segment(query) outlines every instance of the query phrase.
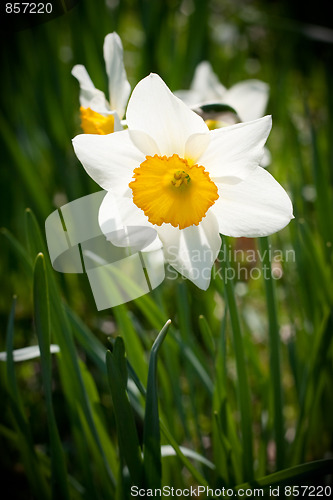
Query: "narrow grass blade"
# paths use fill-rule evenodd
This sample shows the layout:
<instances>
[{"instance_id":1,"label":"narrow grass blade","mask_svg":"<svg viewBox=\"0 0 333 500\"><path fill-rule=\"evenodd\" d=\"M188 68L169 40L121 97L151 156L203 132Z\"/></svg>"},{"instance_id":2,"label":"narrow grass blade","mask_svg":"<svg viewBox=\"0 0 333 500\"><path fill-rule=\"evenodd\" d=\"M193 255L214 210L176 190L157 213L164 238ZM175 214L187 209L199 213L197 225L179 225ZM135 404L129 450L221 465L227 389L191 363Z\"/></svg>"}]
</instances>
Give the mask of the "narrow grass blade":
<instances>
[{"instance_id":1,"label":"narrow grass blade","mask_svg":"<svg viewBox=\"0 0 333 500\"><path fill-rule=\"evenodd\" d=\"M161 464L161 454L160 431L158 405L157 382L157 361L158 353L172 321L168 320L157 337L152 347L150 355L148 376L146 398L146 406L144 424L143 449L144 453L144 461L145 483L148 488L160 488L162 471Z\"/></svg>"},{"instance_id":2,"label":"narrow grass blade","mask_svg":"<svg viewBox=\"0 0 333 500\"><path fill-rule=\"evenodd\" d=\"M14 296L10 313L8 321L6 339L6 355L7 360L6 364L7 374L7 382L9 391L14 399L17 401L19 396L15 372L13 352L14 323L15 312L16 304L16 296Z\"/></svg>"},{"instance_id":3,"label":"narrow grass blade","mask_svg":"<svg viewBox=\"0 0 333 500\"><path fill-rule=\"evenodd\" d=\"M202 360L199 361L198 356L194 353L195 343L192 332L193 331L190 302L187 284L182 281L177 287L177 312L180 335L180 339L175 337L179 344L185 357L184 368L185 375L189 389L190 409L190 418L185 419L185 430L189 436L191 433L191 426L193 421L196 435L194 437L201 445L202 450L204 450L202 430L199 420L197 405L197 386L195 383L195 371L199 375L206 386L211 395L213 391L213 386L205 369ZM192 432L192 440L193 438L193 430Z\"/></svg>"},{"instance_id":4,"label":"narrow grass blade","mask_svg":"<svg viewBox=\"0 0 333 500\"><path fill-rule=\"evenodd\" d=\"M231 484L231 478L236 477L235 474L240 471L238 466L234 471L230 460L231 453L229 449L233 447L229 442L229 435L233 433L237 437L237 433L234 428L234 424L228 404L227 393L226 349L226 334L227 312L227 305L224 311L224 315L221 326L217 352L215 362L215 367L213 403L213 421L212 426L214 462L216 463L217 471L226 486ZM237 445L232 449L236 454ZM236 482L241 481L241 474ZM235 441L239 447L239 442L237 438ZM238 457L240 462L241 453Z\"/></svg>"},{"instance_id":5,"label":"narrow grass blade","mask_svg":"<svg viewBox=\"0 0 333 500\"><path fill-rule=\"evenodd\" d=\"M114 445L113 440L101 400L93 377L88 367L80 360L80 367L86 391L92 408L92 412L97 432L101 439L106 457L112 470L116 471L118 468L118 456L116 448ZM93 470L103 471L103 456L99 453L98 444L94 438L88 427L88 423L85 417L82 407L79 412L84 432L85 439L89 441L89 448L94 461L94 466ZM100 490L102 498L109 498L112 494L107 476L102 477L99 473L95 479L100 476L98 487ZM97 495L96 491L97 485L92 481L89 494L94 499Z\"/></svg>"},{"instance_id":6,"label":"narrow grass blade","mask_svg":"<svg viewBox=\"0 0 333 500\"><path fill-rule=\"evenodd\" d=\"M45 264L43 255L39 254L36 259L34 273L34 288L33 292L34 302L34 314L35 326L41 353L41 367L45 396L50 438L51 454L52 476L52 486L53 498L69 499L69 495L67 473L64 455L59 435L53 408L52 397L51 363L50 340L49 298Z\"/></svg>"},{"instance_id":7,"label":"narrow grass blade","mask_svg":"<svg viewBox=\"0 0 333 500\"><path fill-rule=\"evenodd\" d=\"M137 373L141 380L145 380L147 375L147 367L145 362L144 351L140 343L139 339L132 322L129 316L125 305L120 305L113 308L113 312L119 329L119 333L124 339L127 354Z\"/></svg>"},{"instance_id":8,"label":"narrow grass blade","mask_svg":"<svg viewBox=\"0 0 333 500\"><path fill-rule=\"evenodd\" d=\"M109 384L111 392L117 429L120 454L127 466L131 477L132 483L136 485L142 485L143 475L143 471L140 446L133 413L127 394L124 373L125 347L122 337L117 337L114 348L114 352L107 351L106 356L106 360Z\"/></svg>"},{"instance_id":9,"label":"narrow grass blade","mask_svg":"<svg viewBox=\"0 0 333 500\"><path fill-rule=\"evenodd\" d=\"M99 369L100 373L107 373L105 362L105 355L106 349L103 345L83 322L75 313L69 306L65 305L65 309L68 317L73 328L73 332L75 337L77 341L82 347L86 353Z\"/></svg>"},{"instance_id":10,"label":"narrow grass blade","mask_svg":"<svg viewBox=\"0 0 333 500\"><path fill-rule=\"evenodd\" d=\"M209 324L205 316L200 314L199 319L199 327L202 335L203 341L205 345L209 352L213 355L215 354L215 344L213 335Z\"/></svg>"},{"instance_id":11,"label":"narrow grass blade","mask_svg":"<svg viewBox=\"0 0 333 500\"><path fill-rule=\"evenodd\" d=\"M333 225L332 208L333 204L332 195L332 191L330 188L330 168L328 162L323 161L323 157L320 153L320 148L318 142L318 135L312 120L308 108L306 111L309 117L311 136L313 176L318 195L316 198L315 203L318 215L318 223L325 242L331 242L333 231ZM330 257L332 252L331 247L326 246L327 255Z\"/></svg>"},{"instance_id":12,"label":"narrow grass blade","mask_svg":"<svg viewBox=\"0 0 333 500\"><path fill-rule=\"evenodd\" d=\"M207 467L212 470L215 470L215 465L209 460L204 457L198 453L186 447L181 446L180 448L179 446L180 451L184 454L184 456L188 457L200 463L201 463ZM176 453L173 447L169 445L163 445L161 448L161 454L162 458L168 457L171 456L176 456Z\"/></svg>"},{"instance_id":13,"label":"narrow grass blade","mask_svg":"<svg viewBox=\"0 0 333 500\"><path fill-rule=\"evenodd\" d=\"M46 215L50 208L50 203L45 193L45 189L37 172L32 162L25 155L21 148L17 147L18 140L10 125L9 121L2 115L0 115L0 129L2 137L3 138L12 158L12 164L16 167L18 176L21 178L35 205L42 215Z\"/></svg>"},{"instance_id":14,"label":"narrow grass blade","mask_svg":"<svg viewBox=\"0 0 333 500\"><path fill-rule=\"evenodd\" d=\"M32 262L29 257L28 253L21 243L12 235L12 233L5 228L1 228L0 232L8 241L15 254L17 255L19 261L27 275L30 277L32 273Z\"/></svg>"},{"instance_id":15,"label":"narrow grass blade","mask_svg":"<svg viewBox=\"0 0 333 500\"><path fill-rule=\"evenodd\" d=\"M320 304L332 304L333 296L331 282L332 284L332 266L325 261L324 251L318 243L317 238L315 238L307 222L303 222L299 225L300 235L301 235L302 249L306 258L307 271L311 270L311 277L313 280L313 289L316 291L311 304L313 307L314 300L320 302ZM313 290L308 291L313 293Z\"/></svg>"},{"instance_id":16,"label":"narrow grass blade","mask_svg":"<svg viewBox=\"0 0 333 500\"><path fill-rule=\"evenodd\" d=\"M329 378L331 374L331 357L330 353L332 348L333 311L331 311L323 318L321 328L317 331L312 348L312 352L308 364L306 372L303 376L300 401L300 412L296 428L296 434L291 451L291 464L295 465L304 459L305 451L310 425L312 421L314 411L320 411L320 407L316 404L321 397L322 385L326 385L325 376L325 366L329 369Z\"/></svg>"},{"instance_id":17,"label":"narrow grass blade","mask_svg":"<svg viewBox=\"0 0 333 500\"><path fill-rule=\"evenodd\" d=\"M177 443L162 420L160 420L160 425L161 431L174 450L181 463L184 465L193 477L198 483L203 485L208 486L206 479L204 477L199 471L188 459L184 454L181 447Z\"/></svg>"},{"instance_id":18,"label":"narrow grass blade","mask_svg":"<svg viewBox=\"0 0 333 500\"><path fill-rule=\"evenodd\" d=\"M289 484L297 484L302 480L307 482L314 478L324 479L325 475L331 474L333 467L333 459L323 459L321 460L315 461L291 467L255 480L255 485L263 488L267 490L271 487L275 487L279 485ZM235 490L244 489L253 486L250 481L236 486Z\"/></svg>"},{"instance_id":19,"label":"narrow grass blade","mask_svg":"<svg viewBox=\"0 0 333 500\"><path fill-rule=\"evenodd\" d=\"M208 394L213 395L213 383L209 375L198 358L190 347L177 336L174 337L179 346L181 351L187 363L188 362L189 372L193 378L194 373L198 377ZM193 388L193 392L195 393L195 388Z\"/></svg>"},{"instance_id":20,"label":"narrow grass blade","mask_svg":"<svg viewBox=\"0 0 333 500\"><path fill-rule=\"evenodd\" d=\"M15 364L13 356L14 322L16 301L14 296L8 322L6 336L6 367L8 392L12 415L15 423L17 440L19 444L19 448L26 473L36 497L41 497L46 499L50 498L49 488L46 483L46 480L41 470L37 457L34 446L30 428L25 415L20 393L18 387L15 370Z\"/></svg>"},{"instance_id":21,"label":"narrow grass blade","mask_svg":"<svg viewBox=\"0 0 333 500\"><path fill-rule=\"evenodd\" d=\"M242 459L242 464L244 479L252 480L254 475L253 466L252 424L251 400L246 368L246 359L244 351L241 328L234 291L233 281L227 278L225 281L225 292L228 305L233 336L237 375L237 385L240 409L243 450ZM229 267L227 252L225 252L225 265Z\"/></svg>"},{"instance_id":22,"label":"narrow grass blade","mask_svg":"<svg viewBox=\"0 0 333 500\"><path fill-rule=\"evenodd\" d=\"M283 402L281 381L280 358L280 343L278 317L277 307L275 293L275 288L271 272L271 266L269 254L269 242L267 236L259 239L260 248L262 256L263 273L267 307L268 314L269 330L270 360L272 391L273 395L274 429L276 448L276 468L279 470L283 468L284 464L285 451L284 434Z\"/></svg>"},{"instance_id":23,"label":"narrow grass blade","mask_svg":"<svg viewBox=\"0 0 333 500\"><path fill-rule=\"evenodd\" d=\"M234 484L241 481L242 475L239 465L241 461L242 451L238 436L236 427L232 412L227 395L227 372L226 365L227 361L226 338L227 314L227 303L225 306L224 315L221 326L220 337L215 364L215 379L213 403L214 417L213 437L215 462L222 478L230 482L227 484Z\"/></svg>"}]
</instances>

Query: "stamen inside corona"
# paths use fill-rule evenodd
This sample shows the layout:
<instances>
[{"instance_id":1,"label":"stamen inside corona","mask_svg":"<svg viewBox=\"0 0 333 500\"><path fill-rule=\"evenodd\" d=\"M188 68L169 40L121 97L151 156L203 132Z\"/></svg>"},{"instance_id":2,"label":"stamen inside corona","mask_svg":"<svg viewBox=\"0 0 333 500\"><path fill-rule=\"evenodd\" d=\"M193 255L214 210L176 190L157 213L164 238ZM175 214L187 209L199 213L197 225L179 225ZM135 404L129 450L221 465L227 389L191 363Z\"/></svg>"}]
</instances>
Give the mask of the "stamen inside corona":
<instances>
[{"instance_id":1,"label":"stamen inside corona","mask_svg":"<svg viewBox=\"0 0 333 500\"><path fill-rule=\"evenodd\" d=\"M179 188L180 187L188 184L190 181L191 180L189 175L184 171L178 171L174 173L174 177L172 181L171 179L171 182L174 186Z\"/></svg>"},{"instance_id":2,"label":"stamen inside corona","mask_svg":"<svg viewBox=\"0 0 333 500\"><path fill-rule=\"evenodd\" d=\"M197 225L205 216L208 210L218 198L218 191L216 185L211 180L204 167L190 162L175 154L169 157L165 156L146 156L146 160L134 171L134 180L128 185L132 190L134 203L143 210L149 221L153 224L160 225L164 223L169 223L173 226L183 229L192 225Z\"/></svg>"},{"instance_id":3,"label":"stamen inside corona","mask_svg":"<svg viewBox=\"0 0 333 500\"><path fill-rule=\"evenodd\" d=\"M105 116L99 113L94 111L90 108L85 108L81 106L80 109L81 123L81 127L84 133L90 134L94 134L105 135L114 132L114 115L109 115Z\"/></svg>"}]
</instances>

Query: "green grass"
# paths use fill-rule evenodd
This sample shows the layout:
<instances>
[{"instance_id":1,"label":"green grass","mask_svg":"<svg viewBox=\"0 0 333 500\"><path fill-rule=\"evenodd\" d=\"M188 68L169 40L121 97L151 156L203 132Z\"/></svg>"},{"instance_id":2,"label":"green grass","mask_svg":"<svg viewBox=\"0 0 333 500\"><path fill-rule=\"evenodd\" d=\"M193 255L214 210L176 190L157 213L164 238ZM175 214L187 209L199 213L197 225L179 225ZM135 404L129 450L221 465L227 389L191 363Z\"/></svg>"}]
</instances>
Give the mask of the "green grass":
<instances>
[{"instance_id":1,"label":"green grass","mask_svg":"<svg viewBox=\"0 0 333 500\"><path fill-rule=\"evenodd\" d=\"M83 1L66 15L30 30L6 34L6 49L1 56L1 242L2 293L0 297L1 351L7 351L7 363L0 362L1 419L0 426L1 468L15 498L127 499L131 484L155 487L166 484L180 489L203 484L212 488L324 484L332 467L332 353L333 307L332 270L333 200L332 196L333 120L331 43L307 37L305 26L316 19L296 18L286 2L268 7L266 3L205 2L120 2L106 8L104 1ZM246 279L244 268L249 262L229 262L244 269L239 279L222 281L217 272L227 268L228 262L216 263L216 275L206 293L184 279L168 280L147 295L115 308L97 312L86 276L56 273L49 262L44 230L45 218L57 207L100 189L85 173L74 154L70 141L80 131L78 112L78 84L69 72L75 63L85 64L97 88L107 89L102 50L104 36L115 29L122 36L125 52L125 62L132 87L150 71L157 71L173 90L189 86L195 66L203 58L208 58L225 86L254 77L270 83L271 95L267 111L274 118L268 145L273 159L268 171L288 190L293 202L295 219L284 229L266 240L222 240L228 249L255 249L265 257L254 264L258 272ZM12 349L39 343L42 358L14 364ZM264 279L258 270L265 266L279 273L279 279ZM60 353L50 356L47 349L50 342L60 345ZM168 333L163 328L170 317Z\"/></svg>"}]
</instances>

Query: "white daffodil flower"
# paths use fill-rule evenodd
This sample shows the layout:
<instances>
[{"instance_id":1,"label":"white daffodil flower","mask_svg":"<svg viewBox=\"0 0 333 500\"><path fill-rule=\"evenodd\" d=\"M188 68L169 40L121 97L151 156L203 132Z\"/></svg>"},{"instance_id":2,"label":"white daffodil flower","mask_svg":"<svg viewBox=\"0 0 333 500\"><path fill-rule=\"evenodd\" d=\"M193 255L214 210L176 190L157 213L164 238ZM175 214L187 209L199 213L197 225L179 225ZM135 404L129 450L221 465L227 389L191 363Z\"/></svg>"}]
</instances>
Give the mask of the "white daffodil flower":
<instances>
[{"instance_id":1,"label":"white daffodil flower","mask_svg":"<svg viewBox=\"0 0 333 500\"><path fill-rule=\"evenodd\" d=\"M129 102L126 117L128 129L103 136L82 134L73 139L74 151L89 175L107 192L99 210L99 225L106 236L117 228L117 218L121 218L124 228L137 227L155 229L157 240L149 245L162 245L166 261L180 273L202 289L207 289L210 282L211 270L221 245L220 233L236 237L253 237L269 235L283 228L293 218L291 201L282 187L269 173L259 166L263 153L263 149L271 128L271 116L266 116L260 119L210 131L203 119L173 94L158 75L151 74L136 85Z\"/></svg>"},{"instance_id":2,"label":"white daffodil flower","mask_svg":"<svg viewBox=\"0 0 333 500\"><path fill-rule=\"evenodd\" d=\"M211 64L207 61L202 61L196 68L194 76L189 90L182 90L174 93L192 108L198 108L201 106L209 104L217 104L222 103L230 106L235 110L241 121L251 121L262 117L265 113L269 96L269 86L260 80L252 79L240 82L227 89L222 84L213 70Z\"/></svg>"},{"instance_id":3,"label":"white daffodil flower","mask_svg":"<svg viewBox=\"0 0 333 500\"><path fill-rule=\"evenodd\" d=\"M100 90L96 89L86 69L83 65L75 65L72 70L73 76L79 81L80 87L80 102L81 124L82 128L85 133L106 134L122 129L120 120L123 118L131 89L130 84L127 79L126 72L123 61L123 49L121 40L118 34L114 32L106 36L104 42L103 51L108 79L109 101L106 98L104 93Z\"/></svg>"},{"instance_id":4,"label":"white daffodil flower","mask_svg":"<svg viewBox=\"0 0 333 500\"><path fill-rule=\"evenodd\" d=\"M189 90L181 90L174 93L193 109L199 110L202 106L223 104L231 107L237 114L237 118L236 116L226 112L221 113L217 112L206 113L203 117L210 129L218 128L227 125L235 123L238 116L240 122L251 121L264 116L266 109L269 96L269 86L262 81L255 79L245 80L234 85L228 89L219 81L218 77L214 72L211 65L208 61L202 61L196 68L192 82ZM270 152L265 147L263 157L261 161L261 166L266 167L270 164L271 160Z\"/></svg>"}]
</instances>

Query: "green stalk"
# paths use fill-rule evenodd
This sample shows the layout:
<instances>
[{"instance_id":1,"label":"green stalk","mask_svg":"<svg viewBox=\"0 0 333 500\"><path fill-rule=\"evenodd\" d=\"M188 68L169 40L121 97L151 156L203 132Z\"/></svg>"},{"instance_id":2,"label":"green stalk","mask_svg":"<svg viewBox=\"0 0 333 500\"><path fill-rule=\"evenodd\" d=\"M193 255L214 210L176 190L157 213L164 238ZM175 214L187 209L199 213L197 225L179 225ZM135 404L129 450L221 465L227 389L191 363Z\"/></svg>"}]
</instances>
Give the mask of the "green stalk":
<instances>
[{"instance_id":1,"label":"green stalk","mask_svg":"<svg viewBox=\"0 0 333 500\"><path fill-rule=\"evenodd\" d=\"M225 292L229 310L233 336L237 375L238 387L238 395L240 408L243 449L242 459L243 475L246 481L250 481L254 478L253 465L252 425L250 392L246 370L246 359L244 351L242 335L240 321L235 297L233 281L227 277L225 280ZM224 252L225 264L227 268L229 267L228 252Z\"/></svg>"},{"instance_id":2,"label":"green stalk","mask_svg":"<svg viewBox=\"0 0 333 500\"><path fill-rule=\"evenodd\" d=\"M284 438L283 400L281 382L280 357L280 346L279 329L277 309L275 293L275 288L271 272L271 267L269 255L269 244L267 236L259 239L262 261L264 272L264 281L266 296L267 307L269 326L270 364L271 370L271 380L273 392L274 431L276 444L276 466L277 470L281 470L284 466L285 447Z\"/></svg>"},{"instance_id":3,"label":"green stalk","mask_svg":"<svg viewBox=\"0 0 333 500\"><path fill-rule=\"evenodd\" d=\"M159 350L165 338L172 320L168 320L160 332L152 347L150 355L148 377L147 383L146 400L143 439L144 461L144 467L146 486L153 488L160 488L162 479L161 443L160 434L160 428L158 404L157 377L157 363Z\"/></svg>"},{"instance_id":4,"label":"green stalk","mask_svg":"<svg viewBox=\"0 0 333 500\"><path fill-rule=\"evenodd\" d=\"M52 378L51 371L52 369L50 347L50 324L49 297L45 262L43 254L39 253L35 261L33 293L34 301L34 315L35 327L39 344L41 356L40 360L41 364L41 371L44 388L46 410L48 422L50 438L52 483L52 499L60 498L65 500L70 498L69 492L67 472L65 457L60 438L54 411L52 395Z\"/></svg>"}]
</instances>

